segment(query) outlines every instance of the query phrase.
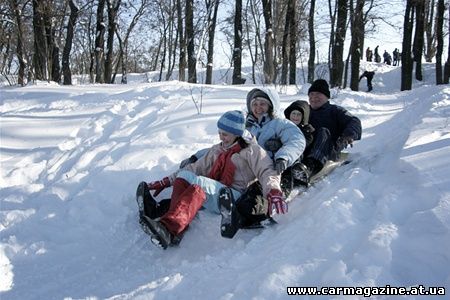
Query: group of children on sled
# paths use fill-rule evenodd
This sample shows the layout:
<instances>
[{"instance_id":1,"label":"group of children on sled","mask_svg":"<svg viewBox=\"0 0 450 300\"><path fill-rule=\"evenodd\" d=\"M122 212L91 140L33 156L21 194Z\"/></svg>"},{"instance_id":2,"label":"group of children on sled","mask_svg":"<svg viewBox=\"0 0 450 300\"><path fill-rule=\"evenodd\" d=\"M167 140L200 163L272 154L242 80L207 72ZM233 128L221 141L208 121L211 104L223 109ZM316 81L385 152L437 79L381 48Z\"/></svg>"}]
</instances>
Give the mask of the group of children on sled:
<instances>
[{"instance_id":1,"label":"group of children on sled","mask_svg":"<svg viewBox=\"0 0 450 300\"><path fill-rule=\"evenodd\" d=\"M308 90L309 102L299 100L292 103L284 110L285 119L275 115L280 106L279 96L275 90L267 88L255 88L247 94L247 116L238 110L225 112L219 119L217 124L220 143L199 151L182 162L179 169L172 174L159 180L150 182L141 182L138 187L136 198L138 203L140 223L143 230L152 237L152 242L164 249L180 242L184 233L201 207L222 215L221 226L221 236L232 238L239 228L250 226L270 218L275 214L285 214L289 210L285 199L293 188L297 185L307 184L311 176L319 172L328 160L337 160L342 150L361 138L361 121L342 107L329 103L330 93L328 83L322 79L317 79ZM171 198L158 201L154 199L162 190L169 187L173 188ZM153 197L150 191L154 191Z\"/></svg>"}]
</instances>

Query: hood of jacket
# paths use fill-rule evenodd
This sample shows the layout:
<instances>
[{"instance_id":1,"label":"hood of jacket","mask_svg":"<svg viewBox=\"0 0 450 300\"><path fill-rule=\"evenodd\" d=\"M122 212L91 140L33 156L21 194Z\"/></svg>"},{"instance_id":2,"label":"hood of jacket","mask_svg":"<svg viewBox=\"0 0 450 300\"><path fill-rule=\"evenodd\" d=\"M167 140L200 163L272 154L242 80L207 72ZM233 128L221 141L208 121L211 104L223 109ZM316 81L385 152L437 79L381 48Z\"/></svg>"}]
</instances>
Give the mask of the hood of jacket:
<instances>
[{"instance_id":1,"label":"hood of jacket","mask_svg":"<svg viewBox=\"0 0 450 300\"><path fill-rule=\"evenodd\" d=\"M301 123L302 125L306 125L309 123L310 113L310 107L308 101L298 100L291 103L284 111L285 118L289 120L290 115L293 110L297 110L301 112L303 116Z\"/></svg>"},{"instance_id":2,"label":"hood of jacket","mask_svg":"<svg viewBox=\"0 0 450 300\"><path fill-rule=\"evenodd\" d=\"M253 99L255 94L263 93L268 96L265 98L269 99L272 104L273 110L273 116L274 118L278 116L279 116L280 108L280 101L278 93L274 89L265 87L261 87L263 88L257 88L253 89L247 94L247 98L246 101L248 113L250 114L252 113L250 103L251 105L251 100Z\"/></svg>"}]
</instances>

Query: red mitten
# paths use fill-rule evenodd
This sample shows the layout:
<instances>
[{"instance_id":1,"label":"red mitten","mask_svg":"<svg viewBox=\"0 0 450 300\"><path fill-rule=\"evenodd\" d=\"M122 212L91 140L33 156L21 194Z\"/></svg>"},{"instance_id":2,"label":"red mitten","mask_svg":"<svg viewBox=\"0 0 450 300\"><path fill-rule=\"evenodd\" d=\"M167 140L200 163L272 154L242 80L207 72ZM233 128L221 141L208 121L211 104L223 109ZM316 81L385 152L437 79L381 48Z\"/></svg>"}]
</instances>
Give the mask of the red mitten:
<instances>
[{"instance_id":1,"label":"red mitten","mask_svg":"<svg viewBox=\"0 0 450 300\"><path fill-rule=\"evenodd\" d=\"M276 189L273 189L268 193L267 198L269 202L269 215L280 214L284 214L288 212L288 204L284 201L282 192L281 191Z\"/></svg>"},{"instance_id":2,"label":"red mitten","mask_svg":"<svg viewBox=\"0 0 450 300\"><path fill-rule=\"evenodd\" d=\"M162 180L156 181L155 181L148 183L148 188L151 190L155 190L154 195L155 197L166 188L171 186L171 183L168 177L164 177Z\"/></svg>"}]
</instances>

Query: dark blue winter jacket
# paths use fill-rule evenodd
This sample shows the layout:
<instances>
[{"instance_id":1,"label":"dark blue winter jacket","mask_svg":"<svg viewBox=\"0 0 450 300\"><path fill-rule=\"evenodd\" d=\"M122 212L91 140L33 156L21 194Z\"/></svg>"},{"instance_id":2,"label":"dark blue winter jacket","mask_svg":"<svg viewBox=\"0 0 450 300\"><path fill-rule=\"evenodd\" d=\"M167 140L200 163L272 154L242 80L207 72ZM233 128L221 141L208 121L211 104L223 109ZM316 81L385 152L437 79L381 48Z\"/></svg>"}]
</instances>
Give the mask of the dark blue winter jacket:
<instances>
[{"instance_id":1,"label":"dark blue winter jacket","mask_svg":"<svg viewBox=\"0 0 450 300\"><path fill-rule=\"evenodd\" d=\"M311 109L309 122L316 130L322 127L329 129L334 144L338 138L341 137L346 136L350 137L354 140L360 140L362 131L361 121L355 116L354 116L344 108L340 106L332 104L330 102L326 102L321 108L315 110Z\"/></svg>"}]
</instances>

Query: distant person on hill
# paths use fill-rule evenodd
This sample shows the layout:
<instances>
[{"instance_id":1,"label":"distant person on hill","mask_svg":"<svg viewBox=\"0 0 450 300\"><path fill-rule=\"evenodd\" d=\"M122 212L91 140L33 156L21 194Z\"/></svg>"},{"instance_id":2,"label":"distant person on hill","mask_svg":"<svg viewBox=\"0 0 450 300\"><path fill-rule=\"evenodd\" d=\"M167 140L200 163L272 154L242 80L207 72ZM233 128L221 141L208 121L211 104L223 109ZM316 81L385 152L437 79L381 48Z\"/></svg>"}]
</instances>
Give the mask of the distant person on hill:
<instances>
[{"instance_id":1,"label":"distant person on hill","mask_svg":"<svg viewBox=\"0 0 450 300\"><path fill-rule=\"evenodd\" d=\"M375 62L380 63L381 61L381 56L379 54L378 50L379 46L377 45L374 51L375 58Z\"/></svg>"},{"instance_id":2,"label":"distant person on hill","mask_svg":"<svg viewBox=\"0 0 450 300\"><path fill-rule=\"evenodd\" d=\"M367 81L368 92L372 91L373 87L372 86L372 80L374 76L375 72L373 71L364 71L364 73L360 76L359 80L360 82L363 77L366 77Z\"/></svg>"},{"instance_id":3,"label":"distant person on hill","mask_svg":"<svg viewBox=\"0 0 450 300\"><path fill-rule=\"evenodd\" d=\"M393 52L393 66L395 66L399 65L400 57L400 53L398 49L396 47Z\"/></svg>"},{"instance_id":4,"label":"distant person on hill","mask_svg":"<svg viewBox=\"0 0 450 300\"><path fill-rule=\"evenodd\" d=\"M386 64L391 65L392 61L392 58L390 54L385 50L383 54L384 62Z\"/></svg>"},{"instance_id":5,"label":"distant person on hill","mask_svg":"<svg viewBox=\"0 0 450 300\"><path fill-rule=\"evenodd\" d=\"M340 106L329 103L330 92L328 83L323 79L317 79L311 86L308 91L310 109L311 107L310 124L315 128L313 144L305 150L302 164L299 164L300 169L294 171L301 177L309 178L320 171L323 167L327 160L338 160L341 151L349 145L352 146L353 142L360 139L362 130L361 125L361 121L350 113L344 108Z\"/></svg>"},{"instance_id":6,"label":"distant person on hill","mask_svg":"<svg viewBox=\"0 0 450 300\"><path fill-rule=\"evenodd\" d=\"M367 47L366 52L366 59L368 62L372 62L373 53L371 49L369 48L371 47Z\"/></svg>"}]
</instances>

